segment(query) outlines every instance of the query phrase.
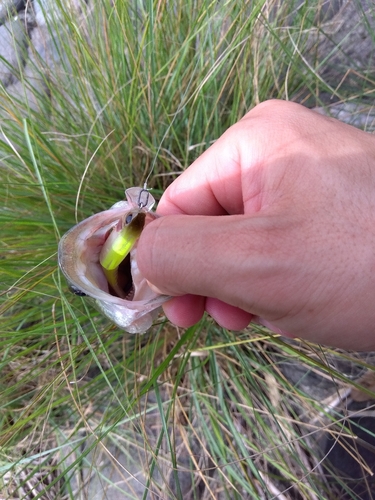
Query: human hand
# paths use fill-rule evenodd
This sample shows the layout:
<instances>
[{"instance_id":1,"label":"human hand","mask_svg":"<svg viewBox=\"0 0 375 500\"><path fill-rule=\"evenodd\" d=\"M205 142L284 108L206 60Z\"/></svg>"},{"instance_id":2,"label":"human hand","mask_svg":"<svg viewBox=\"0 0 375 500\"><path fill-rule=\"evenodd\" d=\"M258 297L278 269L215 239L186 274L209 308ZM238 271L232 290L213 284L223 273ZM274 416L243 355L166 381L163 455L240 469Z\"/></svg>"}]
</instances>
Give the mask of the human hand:
<instances>
[{"instance_id":1,"label":"human hand","mask_svg":"<svg viewBox=\"0 0 375 500\"><path fill-rule=\"evenodd\" d=\"M164 306L165 312L171 321L180 326L190 326L199 320L205 310L221 325L230 329L242 329L252 320L258 321L275 331L317 342L349 349L368 350L375 349L375 138L364 132L296 104L280 101L268 101L256 107L229 129L166 190L158 206L158 213L164 216L151 223L144 229L138 244L138 263L141 271L149 281L164 293L176 296Z\"/></svg>"}]
</instances>

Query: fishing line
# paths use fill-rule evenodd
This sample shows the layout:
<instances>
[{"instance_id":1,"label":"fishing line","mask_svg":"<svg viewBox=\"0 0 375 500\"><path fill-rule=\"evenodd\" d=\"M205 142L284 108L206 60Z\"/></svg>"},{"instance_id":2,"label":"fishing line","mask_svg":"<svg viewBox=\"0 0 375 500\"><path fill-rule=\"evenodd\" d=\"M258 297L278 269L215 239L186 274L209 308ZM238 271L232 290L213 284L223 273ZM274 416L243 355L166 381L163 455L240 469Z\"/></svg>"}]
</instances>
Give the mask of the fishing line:
<instances>
[{"instance_id":1,"label":"fishing line","mask_svg":"<svg viewBox=\"0 0 375 500\"><path fill-rule=\"evenodd\" d=\"M204 86L219 68L226 58L237 48L245 44L250 39L251 35L248 35L243 39L232 47L228 47L217 59L211 68L201 82L198 87L193 93L193 94L184 101L183 100L174 114L171 122L168 126L159 144L157 149L148 174L143 186L143 190L148 190L147 184L156 164L157 159L161 149L162 145L170 131L179 113L184 109L187 104L197 96ZM192 84L195 72L193 72L182 99L185 98Z\"/></svg>"}]
</instances>

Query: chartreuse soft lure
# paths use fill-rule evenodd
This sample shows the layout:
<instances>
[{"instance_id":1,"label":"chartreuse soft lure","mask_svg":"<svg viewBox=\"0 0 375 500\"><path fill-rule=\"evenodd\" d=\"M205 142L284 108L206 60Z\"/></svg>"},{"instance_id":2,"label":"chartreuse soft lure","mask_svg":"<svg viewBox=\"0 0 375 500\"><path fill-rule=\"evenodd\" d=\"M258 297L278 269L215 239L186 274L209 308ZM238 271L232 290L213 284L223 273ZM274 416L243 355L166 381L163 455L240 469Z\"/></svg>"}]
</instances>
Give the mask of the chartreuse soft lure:
<instances>
[{"instance_id":1,"label":"chartreuse soft lure","mask_svg":"<svg viewBox=\"0 0 375 500\"><path fill-rule=\"evenodd\" d=\"M110 288L114 292L119 296L123 296L126 291L121 286L119 282L120 274L120 266L125 259L130 253L141 233L145 223L146 213L142 209L128 213L124 218L119 220L118 224L112 229L101 250L99 260L102 267Z\"/></svg>"},{"instance_id":2,"label":"chartreuse soft lure","mask_svg":"<svg viewBox=\"0 0 375 500\"><path fill-rule=\"evenodd\" d=\"M126 190L126 201L120 201L110 209L92 216L73 227L62 238L59 244L58 258L60 267L74 293L91 297L96 307L120 327L132 333L141 333L149 328L161 304L170 298L152 291L138 269L136 254L138 239L144 227L157 216L151 211L155 201L149 192L144 189L135 187Z\"/></svg>"}]
</instances>

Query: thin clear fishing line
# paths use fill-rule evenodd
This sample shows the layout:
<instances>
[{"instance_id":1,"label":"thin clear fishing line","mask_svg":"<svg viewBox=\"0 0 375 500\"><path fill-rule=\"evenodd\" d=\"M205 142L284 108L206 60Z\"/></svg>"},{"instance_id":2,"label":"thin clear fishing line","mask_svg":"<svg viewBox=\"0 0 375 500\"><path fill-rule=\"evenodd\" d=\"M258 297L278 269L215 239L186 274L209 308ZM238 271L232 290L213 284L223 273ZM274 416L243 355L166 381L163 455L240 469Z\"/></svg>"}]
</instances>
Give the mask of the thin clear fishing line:
<instances>
[{"instance_id":1,"label":"thin clear fishing line","mask_svg":"<svg viewBox=\"0 0 375 500\"><path fill-rule=\"evenodd\" d=\"M224 59L234 50L245 43L250 37L250 34L242 40L222 53L204 78L194 93L184 102L182 102L174 114L171 122L167 128L159 144L153 160L148 174L144 183L143 188L145 190L147 190L147 184L150 177L155 167L157 159L161 149L162 145L168 134L178 115L190 101L194 99L215 72L220 66ZM183 97L185 97L191 85L195 73L193 73L189 82L186 89L185 93Z\"/></svg>"}]
</instances>

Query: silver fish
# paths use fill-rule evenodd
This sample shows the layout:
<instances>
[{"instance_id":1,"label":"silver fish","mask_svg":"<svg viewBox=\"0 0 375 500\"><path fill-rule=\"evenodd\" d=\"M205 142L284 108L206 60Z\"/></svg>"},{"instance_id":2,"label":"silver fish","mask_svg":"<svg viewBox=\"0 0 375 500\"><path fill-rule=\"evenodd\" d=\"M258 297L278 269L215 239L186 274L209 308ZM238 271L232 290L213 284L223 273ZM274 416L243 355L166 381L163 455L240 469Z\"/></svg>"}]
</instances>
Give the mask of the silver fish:
<instances>
[{"instance_id":1,"label":"silver fish","mask_svg":"<svg viewBox=\"0 0 375 500\"><path fill-rule=\"evenodd\" d=\"M58 261L72 291L76 294L94 299L94 306L118 326L131 333L142 333L148 330L158 313L160 306L171 297L158 294L152 290L138 269L137 260L137 241L144 226L157 217L151 210L155 202L151 194L142 188L134 187L125 191L127 201L116 202L110 209L91 216L70 229L60 240L58 251Z\"/></svg>"}]
</instances>

